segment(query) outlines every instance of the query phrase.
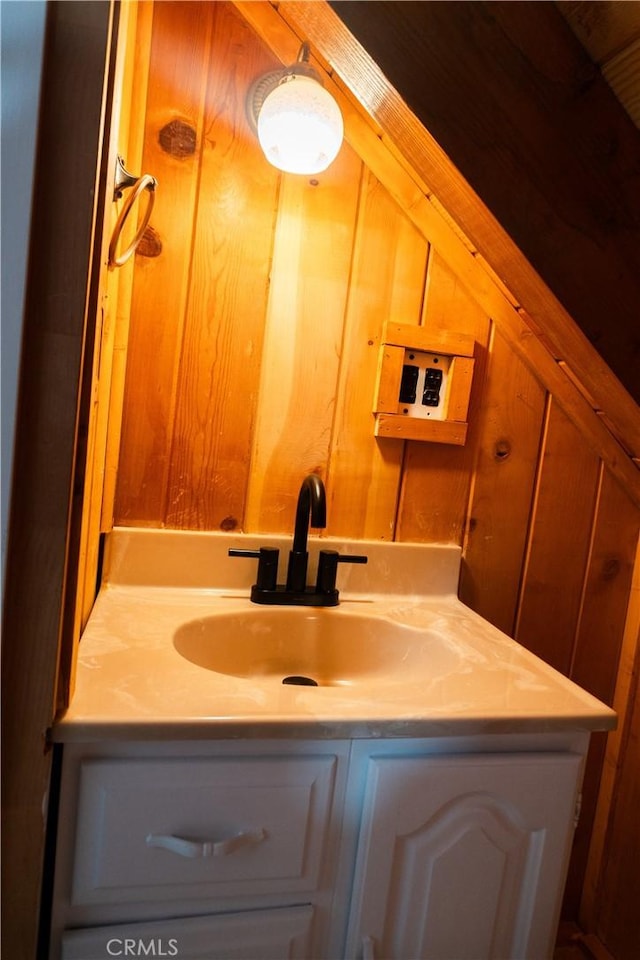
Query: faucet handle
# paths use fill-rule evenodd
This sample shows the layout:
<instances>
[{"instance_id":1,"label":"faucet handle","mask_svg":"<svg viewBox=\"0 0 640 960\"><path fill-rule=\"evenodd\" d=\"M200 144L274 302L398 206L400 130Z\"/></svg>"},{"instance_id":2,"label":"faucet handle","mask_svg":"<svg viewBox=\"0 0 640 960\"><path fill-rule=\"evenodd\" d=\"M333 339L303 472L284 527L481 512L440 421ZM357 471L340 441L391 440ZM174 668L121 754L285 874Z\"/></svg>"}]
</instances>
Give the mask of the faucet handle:
<instances>
[{"instance_id":1,"label":"faucet handle","mask_svg":"<svg viewBox=\"0 0 640 960\"><path fill-rule=\"evenodd\" d=\"M316 593L329 594L335 592L335 587L338 563L351 563L366 564L369 557L361 555L355 555L341 554L333 550L320 550L316 586Z\"/></svg>"},{"instance_id":2,"label":"faucet handle","mask_svg":"<svg viewBox=\"0 0 640 960\"><path fill-rule=\"evenodd\" d=\"M279 550L275 548L262 547L258 550L254 550L239 548L230 548L227 554L231 557L245 557L258 559L258 566L257 577L255 587L259 590L276 591Z\"/></svg>"}]
</instances>

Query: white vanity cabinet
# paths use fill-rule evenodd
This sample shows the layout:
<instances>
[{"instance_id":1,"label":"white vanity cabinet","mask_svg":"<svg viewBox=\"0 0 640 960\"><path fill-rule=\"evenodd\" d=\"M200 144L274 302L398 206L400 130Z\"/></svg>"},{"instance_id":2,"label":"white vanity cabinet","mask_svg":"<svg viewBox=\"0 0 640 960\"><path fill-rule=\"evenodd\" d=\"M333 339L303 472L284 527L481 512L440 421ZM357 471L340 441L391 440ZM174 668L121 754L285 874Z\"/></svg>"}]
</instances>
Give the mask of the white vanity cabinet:
<instances>
[{"instance_id":1,"label":"white vanity cabinet","mask_svg":"<svg viewBox=\"0 0 640 960\"><path fill-rule=\"evenodd\" d=\"M540 960L551 956L587 739L586 735L539 737L256 741L204 741L200 743L65 745L50 960L91 960L125 955L125 946L147 955L210 960L310 960L324 958L358 960Z\"/></svg>"}]
</instances>

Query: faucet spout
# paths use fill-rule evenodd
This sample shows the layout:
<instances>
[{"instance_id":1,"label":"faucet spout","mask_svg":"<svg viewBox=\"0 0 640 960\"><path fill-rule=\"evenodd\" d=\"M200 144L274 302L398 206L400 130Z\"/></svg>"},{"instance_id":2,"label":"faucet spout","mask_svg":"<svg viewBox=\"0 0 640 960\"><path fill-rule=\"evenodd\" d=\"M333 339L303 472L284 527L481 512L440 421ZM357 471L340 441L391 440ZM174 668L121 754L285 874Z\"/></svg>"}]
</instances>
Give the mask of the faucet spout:
<instances>
[{"instance_id":1,"label":"faucet spout","mask_svg":"<svg viewBox=\"0 0 640 960\"><path fill-rule=\"evenodd\" d=\"M310 474L304 478L300 488L297 504L292 550L290 552L287 579L287 590L298 592L303 592L306 586L307 566L308 561L307 542L309 527L322 528L326 527L326 496L324 486L320 477L315 474Z\"/></svg>"},{"instance_id":2,"label":"faucet spout","mask_svg":"<svg viewBox=\"0 0 640 960\"><path fill-rule=\"evenodd\" d=\"M322 528L326 527L326 498L324 486L320 477L315 474L309 474L303 481L300 488L297 504L293 544L293 552L306 552L308 531L309 527Z\"/></svg>"}]
</instances>

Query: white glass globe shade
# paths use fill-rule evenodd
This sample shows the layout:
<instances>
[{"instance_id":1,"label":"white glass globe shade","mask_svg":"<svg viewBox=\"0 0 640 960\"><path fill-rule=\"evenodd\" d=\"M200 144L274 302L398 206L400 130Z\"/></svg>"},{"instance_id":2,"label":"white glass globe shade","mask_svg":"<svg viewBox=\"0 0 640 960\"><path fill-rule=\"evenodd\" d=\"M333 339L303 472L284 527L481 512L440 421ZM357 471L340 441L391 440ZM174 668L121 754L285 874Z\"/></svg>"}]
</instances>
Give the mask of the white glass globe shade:
<instances>
[{"instance_id":1,"label":"white glass globe shade","mask_svg":"<svg viewBox=\"0 0 640 960\"><path fill-rule=\"evenodd\" d=\"M275 167L286 172L302 174L314 174L325 170L338 154L343 139L343 120L338 106L332 96L313 78L302 75L292 75L282 82L266 97L260 110L257 122L258 137L266 157Z\"/></svg>"}]
</instances>

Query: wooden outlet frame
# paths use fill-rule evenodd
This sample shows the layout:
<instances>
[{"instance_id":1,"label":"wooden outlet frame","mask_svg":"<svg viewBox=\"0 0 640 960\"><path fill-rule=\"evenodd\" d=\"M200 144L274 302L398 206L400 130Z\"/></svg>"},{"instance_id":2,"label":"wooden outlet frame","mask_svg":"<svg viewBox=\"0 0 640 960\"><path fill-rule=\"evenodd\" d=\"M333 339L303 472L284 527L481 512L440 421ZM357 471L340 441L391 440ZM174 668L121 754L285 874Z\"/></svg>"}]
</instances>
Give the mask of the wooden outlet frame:
<instances>
[{"instance_id":1,"label":"wooden outlet frame","mask_svg":"<svg viewBox=\"0 0 640 960\"><path fill-rule=\"evenodd\" d=\"M473 337L455 332L435 333L421 327L397 323L387 323L380 351L376 394L374 402L375 436L465 445L468 425L467 419L474 366L475 341ZM440 420L416 418L398 411L401 406L399 398L402 373L406 350L444 355L451 358L445 402L445 418Z\"/></svg>"}]
</instances>

